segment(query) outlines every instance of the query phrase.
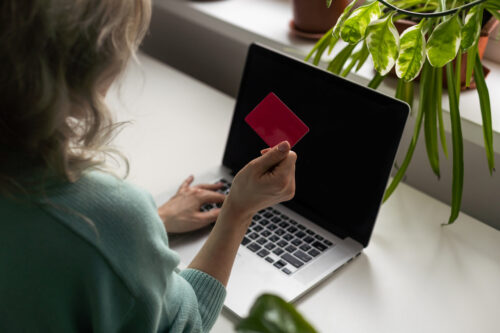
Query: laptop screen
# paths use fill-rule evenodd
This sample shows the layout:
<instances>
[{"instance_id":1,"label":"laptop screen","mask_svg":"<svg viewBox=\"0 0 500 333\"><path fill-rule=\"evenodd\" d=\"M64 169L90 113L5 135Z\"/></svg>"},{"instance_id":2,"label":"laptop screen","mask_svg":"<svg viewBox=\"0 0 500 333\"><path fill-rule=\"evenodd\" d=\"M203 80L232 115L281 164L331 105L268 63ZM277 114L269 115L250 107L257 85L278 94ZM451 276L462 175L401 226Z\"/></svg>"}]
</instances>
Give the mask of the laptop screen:
<instances>
[{"instance_id":1,"label":"laptop screen","mask_svg":"<svg viewBox=\"0 0 500 333\"><path fill-rule=\"evenodd\" d=\"M260 150L267 147L264 141L245 123L244 118L268 93L274 92L311 130L293 149L298 155L296 167L296 193L294 199L283 204L342 238L351 237L367 247L409 111L407 104L337 76L313 66L252 43L248 54L223 160L223 164L235 173L251 160L260 155Z\"/></svg>"}]
</instances>

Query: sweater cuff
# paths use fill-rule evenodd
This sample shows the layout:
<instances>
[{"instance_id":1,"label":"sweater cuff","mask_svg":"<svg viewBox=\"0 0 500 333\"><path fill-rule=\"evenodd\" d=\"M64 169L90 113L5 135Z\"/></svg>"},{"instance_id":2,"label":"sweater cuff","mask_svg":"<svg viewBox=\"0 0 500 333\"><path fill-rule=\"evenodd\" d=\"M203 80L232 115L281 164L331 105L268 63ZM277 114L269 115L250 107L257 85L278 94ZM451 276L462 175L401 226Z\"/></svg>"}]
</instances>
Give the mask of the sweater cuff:
<instances>
[{"instance_id":1,"label":"sweater cuff","mask_svg":"<svg viewBox=\"0 0 500 333\"><path fill-rule=\"evenodd\" d=\"M204 333L207 332L212 328L222 308L226 294L226 290L220 281L205 273L199 270L188 268L179 273L193 288L197 297L202 323Z\"/></svg>"}]
</instances>

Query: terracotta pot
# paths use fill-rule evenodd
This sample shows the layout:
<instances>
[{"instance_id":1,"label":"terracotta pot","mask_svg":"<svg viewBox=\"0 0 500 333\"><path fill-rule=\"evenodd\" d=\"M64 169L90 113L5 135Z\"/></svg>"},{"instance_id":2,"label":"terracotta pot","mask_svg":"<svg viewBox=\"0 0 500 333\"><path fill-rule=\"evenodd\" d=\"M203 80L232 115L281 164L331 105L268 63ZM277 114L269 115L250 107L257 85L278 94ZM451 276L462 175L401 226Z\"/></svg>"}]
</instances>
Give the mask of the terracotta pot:
<instances>
[{"instance_id":1,"label":"terracotta pot","mask_svg":"<svg viewBox=\"0 0 500 333\"><path fill-rule=\"evenodd\" d=\"M349 0L333 0L330 8L326 8L326 0L293 0L293 24L295 29L302 32L313 34L323 34L336 24L338 18L349 3Z\"/></svg>"},{"instance_id":2,"label":"terracotta pot","mask_svg":"<svg viewBox=\"0 0 500 333\"><path fill-rule=\"evenodd\" d=\"M481 60L482 59L489 39L490 35L496 27L499 22L495 18L491 17L488 21L483 27L481 31L480 37L478 43L478 52ZM471 89L475 89L475 85L472 81L469 88L466 87L465 82L467 62L467 55L463 53L462 57L461 68L461 84L462 90ZM394 24L400 35L408 28L416 24L416 22L408 20L397 20ZM447 84L446 73L443 69L443 84L446 88ZM489 72L489 69L483 66L483 69L486 76ZM394 70L390 72L394 75L396 75ZM417 82L420 78L420 76L416 78Z\"/></svg>"}]
</instances>

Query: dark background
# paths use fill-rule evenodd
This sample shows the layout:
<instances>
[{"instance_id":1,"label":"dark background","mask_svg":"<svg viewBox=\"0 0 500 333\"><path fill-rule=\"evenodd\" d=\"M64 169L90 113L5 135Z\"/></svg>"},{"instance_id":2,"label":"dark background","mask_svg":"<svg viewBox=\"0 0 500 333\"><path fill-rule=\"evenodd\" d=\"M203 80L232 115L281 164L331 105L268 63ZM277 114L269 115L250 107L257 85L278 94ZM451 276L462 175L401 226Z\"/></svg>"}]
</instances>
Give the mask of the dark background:
<instances>
[{"instance_id":1,"label":"dark background","mask_svg":"<svg viewBox=\"0 0 500 333\"><path fill-rule=\"evenodd\" d=\"M296 171L296 194L293 200L284 204L341 237L349 236L366 246L370 237L408 113L408 105L312 66L253 44L250 49L239 93L224 157L224 165L236 172L252 159L260 155L260 150L267 147L264 142L244 121L244 117L270 92L274 92L311 130L293 149L298 155Z\"/></svg>"}]
</instances>

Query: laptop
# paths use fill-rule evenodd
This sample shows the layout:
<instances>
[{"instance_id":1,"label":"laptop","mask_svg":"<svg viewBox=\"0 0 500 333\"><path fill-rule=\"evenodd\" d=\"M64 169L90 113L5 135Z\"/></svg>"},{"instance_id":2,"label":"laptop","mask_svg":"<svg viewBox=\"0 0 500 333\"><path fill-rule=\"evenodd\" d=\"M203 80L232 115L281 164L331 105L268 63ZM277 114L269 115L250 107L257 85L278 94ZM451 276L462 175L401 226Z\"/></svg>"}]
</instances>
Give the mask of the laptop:
<instances>
[{"instance_id":1,"label":"laptop","mask_svg":"<svg viewBox=\"0 0 500 333\"><path fill-rule=\"evenodd\" d=\"M252 44L249 48L222 164L195 177L199 183L223 181L224 186L220 191L228 194L234 176L246 163L258 156L266 144L243 119L264 97L273 91L311 130L293 149L298 155L296 166L296 195L291 201L261 210L253 218L252 223L239 248L228 285L225 307L239 317L245 317L258 296L264 293L274 293L292 303L334 272L357 256L368 245L409 112L409 106L405 103L258 44ZM211 227L190 233L170 236L170 247L180 254L182 269L188 265L206 240ZM177 186L156 198L158 203L163 203L176 192ZM206 204L201 210L211 209L216 205Z\"/></svg>"}]
</instances>

